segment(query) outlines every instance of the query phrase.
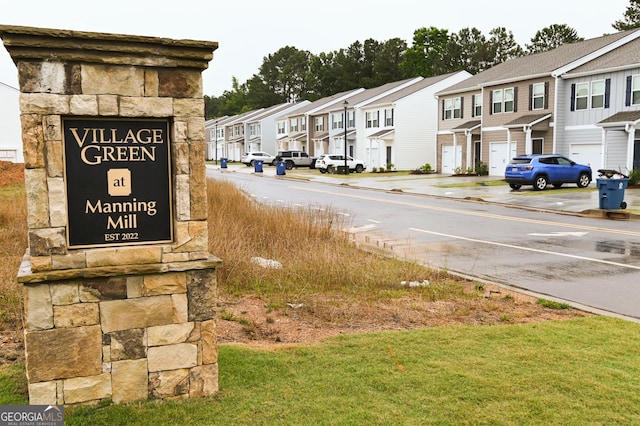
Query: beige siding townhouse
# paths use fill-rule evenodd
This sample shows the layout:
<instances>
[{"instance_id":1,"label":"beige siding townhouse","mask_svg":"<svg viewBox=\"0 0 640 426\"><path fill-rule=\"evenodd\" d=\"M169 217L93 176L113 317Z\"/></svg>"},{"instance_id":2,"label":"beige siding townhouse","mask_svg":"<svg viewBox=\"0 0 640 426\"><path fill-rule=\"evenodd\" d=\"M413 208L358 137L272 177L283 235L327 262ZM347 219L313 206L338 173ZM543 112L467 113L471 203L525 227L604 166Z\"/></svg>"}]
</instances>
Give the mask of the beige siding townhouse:
<instances>
[{"instance_id":1,"label":"beige siding townhouse","mask_svg":"<svg viewBox=\"0 0 640 426\"><path fill-rule=\"evenodd\" d=\"M438 157L438 171L445 173L465 172L469 170L485 169L492 175L503 175L505 166L514 155L523 154L556 152L568 155L569 153L557 151L558 132L564 132L564 128L556 125L560 105L564 105L568 101L555 95L563 86L562 75L609 52L623 44L635 40L634 31L627 31L564 45L550 51L512 59L493 67L436 94L439 100L437 149Z\"/></svg>"}]
</instances>

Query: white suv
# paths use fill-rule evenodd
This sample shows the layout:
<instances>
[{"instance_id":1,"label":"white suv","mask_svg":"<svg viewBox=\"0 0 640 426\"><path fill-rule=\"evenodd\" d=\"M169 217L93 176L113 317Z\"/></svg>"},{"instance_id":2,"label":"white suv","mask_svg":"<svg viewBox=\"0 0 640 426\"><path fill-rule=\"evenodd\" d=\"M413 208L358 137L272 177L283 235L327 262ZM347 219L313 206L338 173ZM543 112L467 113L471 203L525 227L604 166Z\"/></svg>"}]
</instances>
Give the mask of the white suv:
<instances>
[{"instance_id":1,"label":"white suv","mask_svg":"<svg viewBox=\"0 0 640 426\"><path fill-rule=\"evenodd\" d=\"M338 171L338 167L344 167L345 164L344 155L338 154L326 154L319 157L316 161L315 168L319 169L321 173L335 173ZM350 171L354 171L360 174L366 168L366 164L363 161L354 159L350 156L347 156L347 165Z\"/></svg>"},{"instance_id":2,"label":"white suv","mask_svg":"<svg viewBox=\"0 0 640 426\"><path fill-rule=\"evenodd\" d=\"M272 164L275 160L274 156L265 152L248 152L243 155L241 159L242 163L248 166L254 166L254 161L258 160L259 161L263 161L263 165L268 165Z\"/></svg>"}]
</instances>

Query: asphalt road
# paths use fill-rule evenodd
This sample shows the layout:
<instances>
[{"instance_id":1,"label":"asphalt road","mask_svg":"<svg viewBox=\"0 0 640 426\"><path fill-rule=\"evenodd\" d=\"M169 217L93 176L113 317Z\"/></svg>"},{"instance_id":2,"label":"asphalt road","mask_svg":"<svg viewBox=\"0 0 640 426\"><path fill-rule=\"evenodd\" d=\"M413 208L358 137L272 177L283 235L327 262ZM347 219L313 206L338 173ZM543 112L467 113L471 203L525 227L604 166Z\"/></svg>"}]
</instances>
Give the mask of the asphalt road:
<instances>
[{"instance_id":1,"label":"asphalt road","mask_svg":"<svg viewBox=\"0 0 640 426\"><path fill-rule=\"evenodd\" d=\"M259 202L294 207L333 209L346 220L345 227L355 235L364 236L369 240L402 256L429 266L513 288L542 297L568 302L577 307L598 313L636 320L640 319L640 235L636 222L557 214L552 212L510 208L504 205L383 190L377 190L301 180L281 179L254 173L235 173L209 169L208 176L233 182Z\"/></svg>"}]
</instances>

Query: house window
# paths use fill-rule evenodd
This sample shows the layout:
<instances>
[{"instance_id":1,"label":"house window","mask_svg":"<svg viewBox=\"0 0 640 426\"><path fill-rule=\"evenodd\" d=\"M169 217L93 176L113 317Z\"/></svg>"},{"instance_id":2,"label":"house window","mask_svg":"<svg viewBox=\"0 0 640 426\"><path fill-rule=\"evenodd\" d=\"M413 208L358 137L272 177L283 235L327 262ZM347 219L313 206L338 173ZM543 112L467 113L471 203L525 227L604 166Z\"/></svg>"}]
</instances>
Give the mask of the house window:
<instances>
[{"instance_id":1,"label":"house window","mask_svg":"<svg viewBox=\"0 0 640 426\"><path fill-rule=\"evenodd\" d=\"M298 120L296 119L291 119L289 124L290 128L291 133L298 132Z\"/></svg>"},{"instance_id":2,"label":"house window","mask_svg":"<svg viewBox=\"0 0 640 426\"><path fill-rule=\"evenodd\" d=\"M303 132L307 130L307 123L306 116L304 116L300 118L301 124L301 131L303 131Z\"/></svg>"},{"instance_id":3,"label":"house window","mask_svg":"<svg viewBox=\"0 0 640 426\"><path fill-rule=\"evenodd\" d=\"M259 135L260 133L260 124L256 123L250 125L250 136L254 137Z\"/></svg>"},{"instance_id":4,"label":"house window","mask_svg":"<svg viewBox=\"0 0 640 426\"><path fill-rule=\"evenodd\" d=\"M393 116L394 110L392 109L385 109L384 113L385 119L385 127L393 126Z\"/></svg>"},{"instance_id":5,"label":"house window","mask_svg":"<svg viewBox=\"0 0 640 426\"><path fill-rule=\"evenodd\" d=\"M479 95L475 95L473 101L473 115L478 117L482 115L482 105L483 97L480 93Z\"/></svg>"},{"instance_id":6,"label":"house window","mask_svg":"<svg viewBox=\"0 0 640 426\"><path fill-rule=\"evenodd\" d=\"M342 113L332 113L331 116L331 128L333 129L342 128Z\"/></svg>"},{"instance_id":7,"label":"house window","mask_svg":"<svg viewBox=\"0 0 640 426\"><path fill-rule=\"evenodd\" d=\"M457 98L444 99L444 111L443 116L445 120L456 118L462 118L461 103L461 98L459 97Z\"/></svg>"},{"instance_id":8,"label":"house window","mask_svg":"<svg viewBox=\"0 0 640 426\"><path fill-rule=\"evenodd\" d=\"M323 117L316 117L315 120L315 131L318 132L324 131L324 122Z\"/></svg>"},{"instance_id":9,"label":"house window","mask_svg":"<svg viewBox=\"0 0 640 426\"><path fill-rule=\"evenodd\" d=\"M575 91L575 110L586 110L588 107L589 88L589 84L585 82L586 83L577 83Z\"/></svg>"},{"instance_id":10,"label":"house window","mask_svg":"<svg viewBox=\"0 0 640 426\"><path fill-rule=\"evenodd\" d=\"M366 115L366 128L370 128L379 127L379 111L374 111L372 112L367 112Z\"/></svg>"},{"instance_id":11,"label":"house window","mask_svg":"<svg viewBox=\"0 0 640 426\"><path fill-rule=\"evenodd\" d=\"M347 127L350 128L354 128L355 126L355 111L353 110L347 112L347 118L348 116L347 123Z\"/></svg>"},{"instance_id":12,"label":"house window","mask_svg":"<svg viewBox=\"0 0 640 426\"><path fill-rule=\"evenodd\" d=\"M492 112L493 114L497 114L502 113L503 92L500 88L499 90L494 90L492 93Z\"/></svg>"},{"instance_id":13,"label":"house window","mask_svg":"<svg viewBox=\"0 0 640 426\"><path fill-rule=\"evenodd\" d=\"M286 122L284 121L278 121L277 124L277 134L280 135L285 134L286 132Z\"/></svg>"},{"instance_id":14,"label":"house window","mask_svg":"<svg viewBox=\"0 0 640 426\"><path fill-rule=\"evenodd\" d=\"M514 88L506 88L508 89L504 89L504 112L506 113L515 111L515 93Z\"/></svg>"},{"instance_id":15,"label":"house window","mask_svg":"<svg viewBox=\"0 0 640 426\"><path fill-rule=\"evenodd\" d=\"M631 105L636 105L640 104L640 75L635 75L629 78L633 79L632 80L632 83L630 88L631 92L630 91L631 99ZM627 104L628 106L628 101Z\"/></svg>"},{"instance_id":16,"label":"house window","mask_svg":"<svg viewBox=\"0 0 640 426\"><path fill-rule=\"evenodd\" d=\"M591 84L591 108L604 108L605 88L605 80L600 80L598 81L593 81Z\"/></svg>"},{"instance_id":17,"label":"house window","mask_svg":"<svg viewBox=\"0 0 640 426\"><path fill-rule=\"evenodd\" d=\"M545 84L543 83L532 84L532 110L544 109L545 105L544 98L545 100Z\"/></svg>"}]
</instances>

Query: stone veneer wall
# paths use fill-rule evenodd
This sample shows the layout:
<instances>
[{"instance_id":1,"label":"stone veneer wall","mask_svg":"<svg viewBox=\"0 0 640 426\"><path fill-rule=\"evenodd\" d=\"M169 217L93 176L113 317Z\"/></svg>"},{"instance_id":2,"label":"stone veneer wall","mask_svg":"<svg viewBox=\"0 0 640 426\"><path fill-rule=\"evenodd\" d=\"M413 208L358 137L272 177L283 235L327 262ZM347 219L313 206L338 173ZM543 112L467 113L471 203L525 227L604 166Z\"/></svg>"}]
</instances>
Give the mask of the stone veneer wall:
<instances>
[{"instance_id":1,"label":"stone veneer wall","mask_svg":"<svg viewBox=\"0 0 640 426\"><path fill-rule=\"evenodd\" d=\"M24 316L26 361L30 404L74 404L110 399L117 403L149 398L175 398L207 396L217 391L217 348L215 336L216 269L222 261L208 253L207 207L204 146L204 125L201 70L206 69L218 44L209 42L10 26L0 26L0 35L18 70L28 213L29 247L17 277L24 286ZM170 118L174 237L171 243L99 248L69 249L66 244L67 221L62 132L62 117Z\"/></svg>"}]
</instances>

